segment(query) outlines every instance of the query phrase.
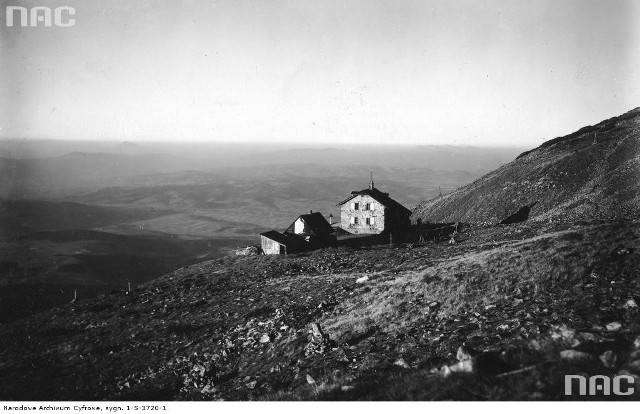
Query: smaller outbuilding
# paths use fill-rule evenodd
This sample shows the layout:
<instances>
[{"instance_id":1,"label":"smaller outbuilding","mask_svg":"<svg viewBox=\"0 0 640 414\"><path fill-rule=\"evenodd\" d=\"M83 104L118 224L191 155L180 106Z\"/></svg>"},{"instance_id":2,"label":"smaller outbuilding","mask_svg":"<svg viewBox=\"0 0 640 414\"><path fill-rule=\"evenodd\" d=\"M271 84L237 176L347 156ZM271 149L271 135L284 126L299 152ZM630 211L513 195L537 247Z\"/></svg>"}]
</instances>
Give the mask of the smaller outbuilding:
<instances>
[{"instance_id":1,"label":"smaller outbuilding","mask_svg":"<svg viewBox=\"0 0 640 414\"><path fill-rule=\"evenodd\" d=\"M309 214L300 215L283 233L273 230L261 234L261 247L264 254L289 254L312 250L325 247L335 246L337 242L334 228L328 222L321 213L309 211Z\"/></svg>"},{"instance_id":2,"label":"smaller outbuilding","mask_svg":"<svg viewBox=\"0 0 640 414\"><path fill-rule=\"evenodd\" d=\"M282 254L295 253L301 251L302 245L302 240L298 237L285 234L272 230L261 234L261 249L264 254Z\"/></svg>"}]
</instances>

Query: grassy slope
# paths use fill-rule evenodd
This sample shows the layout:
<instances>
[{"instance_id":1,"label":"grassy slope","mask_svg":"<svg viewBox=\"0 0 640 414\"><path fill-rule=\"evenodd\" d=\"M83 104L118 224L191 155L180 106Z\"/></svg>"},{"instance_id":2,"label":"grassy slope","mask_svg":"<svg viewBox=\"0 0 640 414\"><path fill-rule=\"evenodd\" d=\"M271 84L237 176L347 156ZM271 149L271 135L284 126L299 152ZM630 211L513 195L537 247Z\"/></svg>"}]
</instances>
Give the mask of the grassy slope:
<instances>
[{"instance_id":1,"label":"grassy slope","mask_svg":"<svg viewBox=\"0 0 640 414\"><path fill-rule=\"evenodd\" d=\"M570 135L552 140L533 150L523 154L512 162L449 194L421 203L414 212L414 217L433 222L461 221L466 222L498 222L517 211L522 206L537 202L530 215L543 220L560 218L572 220L602 218L638 217L640 202L638 186L640 179L640 167L638 163L640 152L640 108L618 117L604 121L592 127L586 127Z\"/></svg>"},{"instance_id":2,"label":"grassy slope","mask_svg":"<svg viewBox=\"0 0 640 414\"><path fill-rule=\"evenodd\" d=\"M479 391L458 378L444 379L431 373L431 368L454 362L456 348L463 343L484 350L505 348L520 349L532 339L544 337L556 325L565 324L578 329L599 332L605 324L615 320L624 324L620 336L629 339L640 333L636 310L621 306L630 298L640 299L639 248L640 222L573 225L474 227L464 234L464 241L456 245L386 246L363 250L329 249L302 255L225 258L190 266L144 285L128 295L116 293L46 312L15 324L0 325L0 375L6 379L0 386L0 398L5 400L92 399L379 399L423 399L532 398L529 379L491 384ZM307 351L309 323L318 322L339 348L318 353ZM536 385L536 398L561 399L557 371L546 372L542 386ZM393 365L400 356L413 368L406 370ZM354 283L362 275L369 275L368 283Z\"/></svg>"}]
</instances>

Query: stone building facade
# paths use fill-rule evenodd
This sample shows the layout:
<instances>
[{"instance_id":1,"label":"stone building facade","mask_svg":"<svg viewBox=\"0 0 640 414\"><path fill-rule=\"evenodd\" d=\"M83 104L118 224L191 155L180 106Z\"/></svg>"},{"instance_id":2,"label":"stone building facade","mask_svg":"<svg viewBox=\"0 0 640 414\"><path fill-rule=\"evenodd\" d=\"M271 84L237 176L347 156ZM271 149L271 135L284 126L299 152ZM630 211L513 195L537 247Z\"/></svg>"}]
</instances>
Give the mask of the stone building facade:
<instances>
[{"instance_id":1,"label":"stone building facade","mask_svg":"<svg viewBox=\"0 0 640 414\"><path fill-rule=\"evenodd\" d=\"M376 234L396 232L404 230L410 226L410 219L411 211L396 201L390 198L388 193L382 192L375 188L372 179L368 189L357 191L352 191L351 196L337 205L341 208L341 216L340 227L344 230L352 234Z\"/></svg>"}]
</instances>

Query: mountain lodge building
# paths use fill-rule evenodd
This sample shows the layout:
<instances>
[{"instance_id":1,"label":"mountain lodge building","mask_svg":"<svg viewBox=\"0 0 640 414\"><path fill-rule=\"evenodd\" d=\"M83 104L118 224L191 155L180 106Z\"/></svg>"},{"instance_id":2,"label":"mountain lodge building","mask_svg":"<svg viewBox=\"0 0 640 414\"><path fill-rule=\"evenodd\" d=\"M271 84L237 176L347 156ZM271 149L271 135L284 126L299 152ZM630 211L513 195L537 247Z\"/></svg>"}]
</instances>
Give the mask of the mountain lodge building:
<instances>
[{"instance_id":1,"label":"mountain lodge building","mask_svg":"<svg viewBox=\"0 0 640 414\"><path fill-rule=\"evenodd\" d=\"M410 219L411 211L396 201L389 197L389 193L382 192L374 187L373 177L371 179L368 189L364 189L359 191L352 191L350 197L337 204L341 209L341 218L340 227L344 230L352 234L373 234L390 233L396 231L401 231L410 226Z\"/></svg>"}]
</instances>

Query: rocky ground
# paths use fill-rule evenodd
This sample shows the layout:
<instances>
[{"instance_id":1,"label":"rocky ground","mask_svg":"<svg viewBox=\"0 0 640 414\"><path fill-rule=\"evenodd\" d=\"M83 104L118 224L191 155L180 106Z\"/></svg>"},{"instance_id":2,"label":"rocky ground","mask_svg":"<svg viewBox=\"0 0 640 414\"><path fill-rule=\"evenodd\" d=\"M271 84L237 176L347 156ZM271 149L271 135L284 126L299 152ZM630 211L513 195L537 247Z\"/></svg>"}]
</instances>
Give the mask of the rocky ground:
<instances>
[{"instance_id":1,"label":"rocky ground","mask_svg":"<svg viewBox=\"0 0 640 414\"><path fill-rule=\"evenodd\" d=\"M81 301L0 327L0 398L4 400L399 400L484 400L604 398L564 396L564 375L578 373L612 375L619 373L633 375L640 388L640 320L638 316L640 300L640 222L585 222L479 226L466 228L455 244L430 242L418 245L387 245L364 249L336 248L289 256L236 256L188 266L129 292L113 292L90 301Z\"/></svg>"}]
</instances>

